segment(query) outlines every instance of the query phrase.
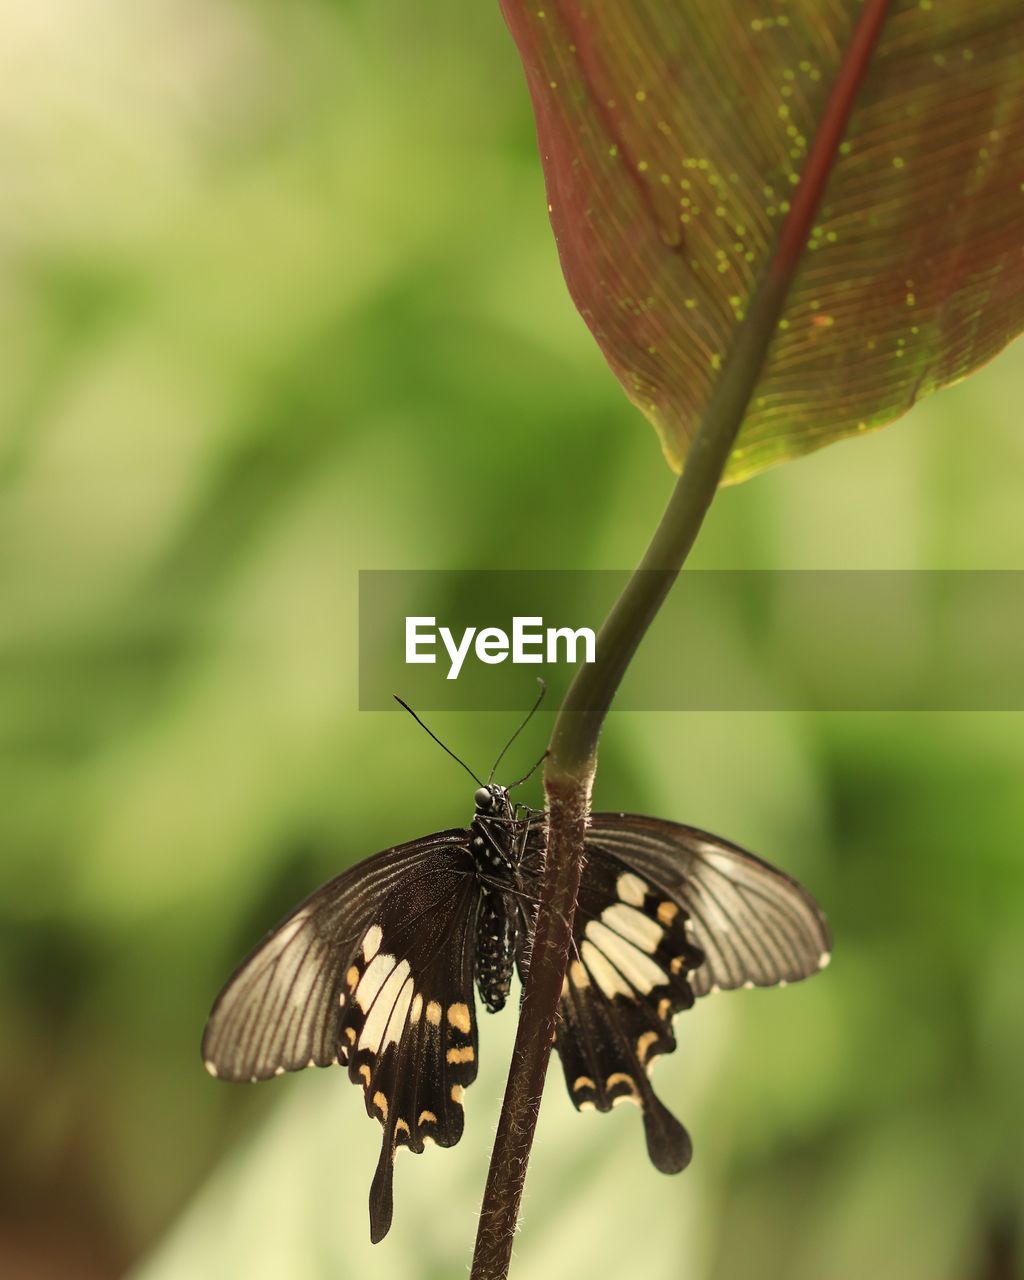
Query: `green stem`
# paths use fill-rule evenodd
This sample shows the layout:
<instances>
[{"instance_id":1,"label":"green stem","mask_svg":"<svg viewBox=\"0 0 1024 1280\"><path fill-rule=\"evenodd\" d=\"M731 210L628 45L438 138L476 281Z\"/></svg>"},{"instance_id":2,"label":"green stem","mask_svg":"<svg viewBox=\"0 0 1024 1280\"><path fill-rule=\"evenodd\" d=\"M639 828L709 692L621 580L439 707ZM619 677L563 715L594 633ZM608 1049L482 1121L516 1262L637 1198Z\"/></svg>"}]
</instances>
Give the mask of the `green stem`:
<instances>
[{"instance_id":1,"label":"green stem","mask_svg":"<svg viewBox=\"0 0 1024 1280\"><path fill-rule=\"evenodd\" d=\"M563 703L554 728L545 775L548 810L547 853L529 972L526 980L518 1030L483 1201L471 1280L506 1280L572 935L572 923L584 860L584 842L602 724L630 662L688 556L716 492L754 390L763 373L768 352L861 83L889 9L889 0L865 0L786 218L723 365L720 379L687 455L686 464L645 555L606 620L597 639L595 663L579 668Z\"/></svg>"}]
</instances>

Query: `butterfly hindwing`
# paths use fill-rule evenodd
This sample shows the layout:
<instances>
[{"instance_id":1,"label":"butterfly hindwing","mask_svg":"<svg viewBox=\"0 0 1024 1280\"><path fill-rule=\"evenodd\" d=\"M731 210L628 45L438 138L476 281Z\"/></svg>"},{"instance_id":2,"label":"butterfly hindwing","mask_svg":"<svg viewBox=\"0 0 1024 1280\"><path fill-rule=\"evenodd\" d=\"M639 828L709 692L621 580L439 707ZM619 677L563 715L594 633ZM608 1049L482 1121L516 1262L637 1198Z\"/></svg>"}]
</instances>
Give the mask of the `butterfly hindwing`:
<instances>
[{"instance_id":1,"label":"butterfly hindwing","mask_svg":"<svg viewBox=\"0 0 1024 1280\"><path fill-rule=\"evenodd\" d=\"M375 855L316 891L264 939L233 975L216 1001L203 1038L203 1056L210 1073L229 1080L257 1080L305 1067L341 1062L363 1090L367 1110L384 1128L381 1157L371 1190L371 1236L379 1241L391 1222L393 1160L400 1145L420 1153L428 1140L447 1147L459 1141L463 1127L462 1092L476 1076L477 1040L473 987L476 893L467 832L454 829Z\"/></svg>"},{"instance_id":2,"label":"butterfly hindwing","mask_svg":"<svg viewBox=\"0 0 1024 1280\"><path fill-rule=\"evenodd\" d=\"M718 989L785 984L811 975L826 964L831 943L827 923L813 899L797 882L745 850L704 832L665 821L624 814L596 814L587 833L585 864L574 923L573 949L563 988L556 1041L571 1099L577 1108L605 1110L624 1098L641 1107L650 1158L662 1172L677 1172L689 1162L691 1150L687 1132L655 1096L648 1077L657 1056L675 1050L672 1019L699 996Z\"/></svg>"},{"instance_id":3,"label":"butterfly hindwing","mask_svg":"<svg viewBox=\"0 0 1024 1280\"><path fill-rule=\"evenodd\" d=\"M381 914L370 924L346 973L342 1013L342 1057L352 1080L363 1088L367 1112L383 1125L382 1151L370 1194L371 1238L375 1243L385 1235L391 1222L393 1162L400 1146L419 1153L429 1141L445 1148L458 1142L463 1132L463 1093L476 1077L478 1047L473 985L477 896L475 882L462 865L432 868L431 873L402 888L402 898L382 904Z\"/></svg>"},{"instance_id":4,"label":"butterfly hindwing","mask_svg":"<svg viewBox=\"0 0 1024 1280\"><path fill-rule=\"evenodd\" d=\"M655 1095L648 1079L655 1056L674 1050L673 1016L694 1003L688 975L703 961L687 932L685 915L671 898L644 880L615 855L589 849L575 915L573 949L563 989L555 1046L561 1059L571 1099L577 1108L606 1111L622 1100L634 1101L642 1111L649 1154L654 1164L664 1172L677 1172L689 1162L691 1146L686 1132Z\"/></svg>"}]
</instances>

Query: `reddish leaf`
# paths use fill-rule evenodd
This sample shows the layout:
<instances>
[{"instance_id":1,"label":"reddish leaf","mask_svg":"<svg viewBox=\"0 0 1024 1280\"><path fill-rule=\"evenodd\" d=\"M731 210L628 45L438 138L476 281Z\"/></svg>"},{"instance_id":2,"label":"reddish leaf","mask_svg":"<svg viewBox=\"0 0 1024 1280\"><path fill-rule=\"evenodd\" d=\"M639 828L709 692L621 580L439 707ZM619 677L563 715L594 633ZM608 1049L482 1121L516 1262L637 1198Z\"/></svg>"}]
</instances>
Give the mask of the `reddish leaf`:
<instances>
[{"instance_id":1,"label":"reddish leaf","mask_svg":"<svg viewBox=\"0 0 1024 1280\"><path fill-rule=\"evenodd\" d=\"M524 62L534 104L556 239L571 294L628 394L656 426L670 465L679 470L754 287L766 267L862 6L853 0L501 0ZM732 482L835 440L892 421L928 391L967 375L1024 328L1024 4L1019 0L895 0L867 75L726 473Z\"/></svg>"}]
</instances>

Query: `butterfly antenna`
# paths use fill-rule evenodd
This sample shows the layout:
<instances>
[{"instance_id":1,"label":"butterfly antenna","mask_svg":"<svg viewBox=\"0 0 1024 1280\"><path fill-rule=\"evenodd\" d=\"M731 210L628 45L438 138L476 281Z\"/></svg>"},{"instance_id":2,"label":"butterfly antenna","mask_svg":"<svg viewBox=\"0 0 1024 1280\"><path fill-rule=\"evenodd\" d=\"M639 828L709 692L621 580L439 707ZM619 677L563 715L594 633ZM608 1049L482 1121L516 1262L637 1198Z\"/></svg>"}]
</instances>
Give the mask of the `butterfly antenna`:
<instances>
[{"instance_id":1,"label":"butterfly antenna","mask_svg":"<svg viewBox=\"0 0 1024 1280\"><path fill-rule=\"evenodd\" d=\"M541 756L525 775L508 786L507 790L511 791L524 783L531 777L547 758L550 753L550 749L548 747Z\"/></svg>"},{"instance_id":2,"label":"butterfly antenna","mask_svg":"<svg viewBox=\"0 0 1024 1280\"><path fill-rule=\"evenodd\" d=\"M480 786L484 785L477 776L462 759L457 756L424 722L414 710L398 695L393 695L396 702L408 712L413 718L442 749L458 763L474 780Z\"/></svg>"},{"instance_id":3,"label":"butterfly antenna","mask_svg":"<svg viewBox=\"0 0 1024 1280\"><path fill-rule=\"evenodd\" d=\"M497 757L488 777L488 784L492 781L495 773L503 757L532 718L540 706L546 694L546 682L538 676L538 683L540 687L540 692L534 704L522 722L514 732ZM535 765L534 769L539 766Z\"/></svg>"}]
</instances>

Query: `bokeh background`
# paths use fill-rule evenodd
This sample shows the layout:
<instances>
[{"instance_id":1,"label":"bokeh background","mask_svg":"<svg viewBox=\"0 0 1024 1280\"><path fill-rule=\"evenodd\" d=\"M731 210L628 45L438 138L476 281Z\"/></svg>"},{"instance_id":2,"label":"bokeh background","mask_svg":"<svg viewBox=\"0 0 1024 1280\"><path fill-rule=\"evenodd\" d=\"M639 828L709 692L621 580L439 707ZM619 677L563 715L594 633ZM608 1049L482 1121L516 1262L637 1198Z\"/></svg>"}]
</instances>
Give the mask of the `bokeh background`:
<instances>
[{"instance_id":1,"label":"bokeh background","mask_svg":"<svg viewBox=\"0 0 1024 1280\"><path fill-rule=\"evenodd\" d=\"M29 1280L441 1277L465 1274L512 1033L512 1015L484 1020L481 1070L460 1147L398 1162L396 1228L371 1251L365 1204L379 1133L339 1071L306 1073L249 1090L210 1081L198 1062L201 1027L220 981L261 932L316 883L377 848L468 819L471 784L404 716L357 712L355 578L359 568L626 567L635 562L672 484L650 430L628 406L568 301L556 266L521 70L494 4L449 0L51 0L0 8L0 341L0 1131L0 1276ZM829 910L838 942L832 969L803 988L709 999L680 1024L681 1050L658 1067L658 1087L694 1133L696 1162L668 1180L647 1165L637 1113L576 1116L554 1070L534 1156L516 1262L520 1277L640 1276L661 1280L1003 1280L1020 1275L1024 1185L1024 859L1024 726L1014 714L617 714L606 725L597 802L700 824L757 849L806 881ZM900 424L722 493L693 562L714 567L1024 568L1020 348L967 382L923 402ZM474 763L490 759L510 728L508 715L449 713L434 726ZM541 746L549 721L530 728L523 758Z\"/></svg>"}]
</instances>

